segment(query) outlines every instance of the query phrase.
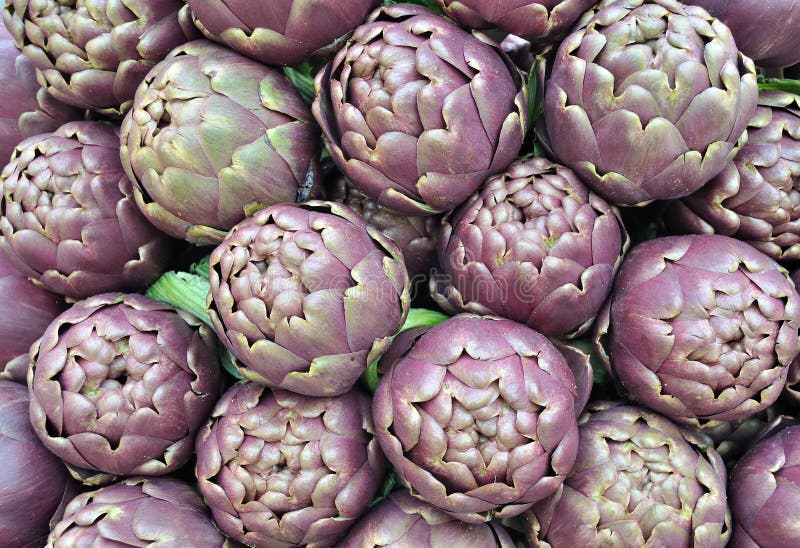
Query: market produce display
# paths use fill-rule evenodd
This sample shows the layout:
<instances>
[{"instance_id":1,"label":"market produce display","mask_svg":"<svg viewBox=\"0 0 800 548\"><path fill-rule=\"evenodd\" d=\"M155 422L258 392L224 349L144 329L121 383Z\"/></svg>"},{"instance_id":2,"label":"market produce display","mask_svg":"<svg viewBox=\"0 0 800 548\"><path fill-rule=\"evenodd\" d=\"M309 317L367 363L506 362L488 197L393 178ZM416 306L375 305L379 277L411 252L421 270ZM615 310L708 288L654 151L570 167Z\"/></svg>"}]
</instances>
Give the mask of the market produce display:
<instances>
[{"instance_id":1,"label":"market produce display","mask_svg":"<svg viewBox=\"0 0 800 548\"><path fill-rule=\"evenodd\" d=\"M800 435L800 0L3 0L0 56L0 547L130 546L290 548L791 547L800 544L796 465Z\"/></svg>"}]
</instances>

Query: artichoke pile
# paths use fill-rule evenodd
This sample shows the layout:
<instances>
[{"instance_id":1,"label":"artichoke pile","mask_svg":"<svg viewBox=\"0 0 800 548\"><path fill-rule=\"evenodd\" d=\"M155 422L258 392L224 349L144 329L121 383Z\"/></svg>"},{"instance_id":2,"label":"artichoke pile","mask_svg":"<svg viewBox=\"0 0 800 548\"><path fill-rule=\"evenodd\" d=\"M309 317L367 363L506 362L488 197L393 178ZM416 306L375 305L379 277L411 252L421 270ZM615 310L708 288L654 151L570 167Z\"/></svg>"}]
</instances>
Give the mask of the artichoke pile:
<instances>
[{"instance_id":1,"label":"artichoke pile","mask_svg":"<svg viewBox=\"0 0 800 548\"><path fill-rule=\"evenodd\" d=\"M394 547L786 547L800 544L800 406L800 61L800 4L794 0L268 0L4 0L0 47L0 546Z\"/></svg>"}]
</instances>

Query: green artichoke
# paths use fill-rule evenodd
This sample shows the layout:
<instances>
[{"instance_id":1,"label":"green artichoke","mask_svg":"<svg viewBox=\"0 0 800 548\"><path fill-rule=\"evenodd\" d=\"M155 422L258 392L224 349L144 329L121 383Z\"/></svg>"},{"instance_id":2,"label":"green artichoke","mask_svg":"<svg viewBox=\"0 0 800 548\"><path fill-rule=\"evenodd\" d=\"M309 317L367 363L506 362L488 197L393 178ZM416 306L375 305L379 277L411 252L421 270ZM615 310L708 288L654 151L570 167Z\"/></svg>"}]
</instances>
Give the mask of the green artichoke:
<instances>
[{"instance_id":1,"label":"green artichoke","mask_svg":"<svg viewBox=\"0 0 800 548\"><path fill-rule=\"evenodd\" d=\"M123 122L121 135L123 164L134 185L136 203L151 222L169 235L198 244L219 243L227 231L244 218L245 214L278 203L295 201L299 189L313 168L319 147L319 130L313 122L310 110L291 83L279 70L267 67L211 42L200 39L177 48L149 72L137 91L132 108Z\"/></svg>"},{"instance_id":2,"label":"green artichoke","mask_svg":"<svg viewBox=\"0 0 800 548\"><path fill-rule=\"evenodd\" d=\"M636 246L622 264L608 305L597 326L613 372L629 395L644 405L680 423L697 426L714 421L732 421L744 419L768 407L775 402L785 385L791 362L799 353L800 299L787 272L771 259L747 244L718 234L656 238Z\"/></svg>"},{"instance_id":3,"label":"green artichoke","mask_svg":"<svg viewBox=\"0 0 800 548\"><path fill-rule=\"evenodd\" d=\"M220 393L221 373L215 338L209 329L193 316L140 295L112 293L95 296L78 303L55 319L31 350L31 368L28 374L28 385L31 393L30 416L34 429L47 448L73 467L116 475L159 475L171 473L187 463L192 456L195 432L206 422Z\"/></svg>"},{"instance_id":4,"label":"green artichoke","mask_svg":"<svg viewBox=\"0 0 800 548\"><path fill-rule=\"evenodd\" d=\"M402 482L419 498L461 521L476 523L519 515L555 491L573 467L579 436L575 414L577 392L574 377L563 356L543 335L509 320L465 314L450 319L430 329L406 331L397 337L380 364L388 371L382 376L373 400L373 415L378 441Z\"/></svg>"},{"instance_id":5,"label":"green artichoke","mask_svg":"<svg viewBox=\"0 0 800 548\"><path fill-rule=\"evenodd\" d=\"M207 302L210 319L219 338L243 365L239 370L246 378L270 386L313 396L326 396L344 393L352 387L366 368L386 350L394 333L402 326L409 309L409 279L399 250L393 243L346 206L330 202L311 201L304 205L282 204L265 209L235 226L210 256L210 289Z\"/></svg>"},{"instance_id":6,"label":"green artichoke","mask_svg":"<svg viewBox=\"0 0 800 548\"><path fill-rule=\"evenodd\" d=\"M453 313L465 311L502 316L524 324L548 336L575 335L583 333L589 328L610 292L613 278L628 246L628 238L617 209L588 189L571 170L541 157L516 162L505 173L489 179L483 188L443 222L439 251L439 262L443 272L430 281L433 297L442 308Z\"/></svg>"},{"instance_id":7,"label":"green artichoke","mask_svg":"<svg viewBox=\"0 0 800 548\"><path fill-rule=\"evenodd\" d=\"M121 165L118 128L99 122L70 122L52 133L35 136L20 143L13 158L0 175L0 232L0 247L25 275L51 291L75 300L108 291L136 291L153 281L165 270L176 243L154 228L136 207L130 182Z\"/></svg>"},{"instance_id":8,"label":"green artichoke","mask_svg":"<svg viewBox=\"0 0 800 548\"><path fill-rule=\"evenodd\" d=\"M188 8L179 0L5 0L4 21L19 47L36 68L39 81L51 95L64 103L114 116L122 115L130 106L135 91L147 72L173 48L193 38L197 34L190 20Z\"/></svg>"},{"instance_id":9,"label":"green artichoke","mask_svg":"<svg viewBox=\"0 0 800 548\"><path fill-rule=\"evenodd\" d=\"M534 538L546 541L533 544L544 547L576 546L653 547L724 547L731 534L731 517L726 498L726 470L721 458L710 445L710 441L694 430L679 427L660 415L637 407L613 406L600 408L581 421L577 460L571 473L553 496L535 505L529 517Z\"/></svg>"},{"instance_id":10,"label":"green artichoke","mask_svg":"<svg viewBox=\"0 0 800 548\"><path fill-rule=\"evenodd\" d=\"M724 169L743 142L746 126L755 111L758 92L753 63L740 55L728 28L700 8L681 4L673 0L623 0L608 3L569 34L559 47L545 91L544 112L550 145L558 160L574 170L587 185L616 205L643 205L657 199L677 198L692 193Z\"/></svg>"},{"instance_id":11,"label":"green artichoke","mask_svg":"<svg viewBox=\"0 0 800 548\"><path fill-rule=\"evenodd\" d=\"M800 96L790 93L774 91L762 91L759 96L758 107L748 126L748 141L721 173L695 193L674 202L663 216L668 226L674 233L717 233L743 240L778 261L795 261L800 259Z\"/></svg>"},{"instance_id":12,"label":"green artichoke","mask_svg":"<svg viewBox=\"0 0 800 548\"><path fill-rule=\"evenodd\" d=\"M225 533L249 546L276 548L302 546L321 548L331 546L366 508L379 487L384 471L385 461L374 438L368 396L356 390L334 397L309 397L281 390L272 390L256 383L245 381L233 386L220 400L209 422L197 436L197 476L200 490L211 509L217 523Z\"/></svg>"},{"instance_id":13,"label":"green artichoke","mask_svg":"<svg viewBox=\"0 0 800 548\"><path fill-rule=\"evenodd\" d=\"M207 548L219 548L229 545L214 524L203 501L193 488L179 480L168 478L140 478L128 479L116 484L78 495L68 504L63 519L54 525L48 539L47 548L67 548L97 546L149 546Z\"/></svg>"},{"instance_id":14,"label":"green artichoke","mask_svg":"<svg viewBox=\"0 0 800 548\"><path fill-rule=\"evenodd\" d=\"M370 10L380 4L379 0L271 0L263 2L244 0L185 0L192 10L195 24L207 38L218 41L239 52L266 64L275 65L285 65L299 63L343 38L365 20Z\"/></svg>"},{"instance_id":15,"label":"green artichoke","mask_svg":"<svg viewBox=\"0 0 800 548\"><path fill-rule=\"evenodd\" d=\"M373 12L367 22L358 28L332 62L318 74L315 82L317 94L313 107L314 116L322 128L328 149L335 163L359 190L385 207L408 215L431 215L452 209L465 200L491 175L502 171L514 160L522 145L526 127L527 91L518 71L498 47L483 37L470 35L449 21L419 6L400 4L385 6Z\"/></svg>"}]
</instances>

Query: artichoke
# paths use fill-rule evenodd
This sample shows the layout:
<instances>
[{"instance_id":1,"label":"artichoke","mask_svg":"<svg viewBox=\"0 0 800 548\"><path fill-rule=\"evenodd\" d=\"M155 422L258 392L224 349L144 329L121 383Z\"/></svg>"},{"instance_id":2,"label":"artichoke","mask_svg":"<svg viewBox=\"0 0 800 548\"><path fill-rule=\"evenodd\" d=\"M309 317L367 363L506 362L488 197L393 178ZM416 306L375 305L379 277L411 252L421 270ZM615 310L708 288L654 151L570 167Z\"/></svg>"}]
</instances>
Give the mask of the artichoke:
<instances>
[{"instance_id":1,"label":"artichoke","mask_svg":"<svg viewBox=\"0 0 800 548\"><path fill-rule=\"evenodd\" d=\"M559 47L545 91L544 114L551 147L558 159L576 172L587 185L615 204L643 205L657 199L679 198L695 191L724 169L743 142L746 126L755 111L758 92L753 63L740 55L728 28L699 8L680 4L673 0L623 0L606 5L566 37Z\"/></svg>"},{"instance_id":2,"label":"artichoke","mask_svg":"<svg viewBox=\"0 0 800 548\"><path fill-rule=\"evenodd\" d=\"M762 91L759 96L759 105L748 127L748 142L721 173L695 193L674 202L665 213L664 218L671 230L677 233L718 233L745 241L776 260L791 261L800 259L800 96L779 91Z\"/></svg>"},{"instance_id":3,"label":"artichoke","mask_svg":"<svg viewBox=\"0 0 800 548\"><path fill-rule=\"evenodd\" d=\"M319 147L319 130L313 122L310 110L287 78L277 69L266 67L212 42L197 40L178 48L149 72L136 93L132 109L123 121L121 138L123 166L134 185L136 203L151 222L168 234L198 244L219 243L227 231L244 218L245 214L276 203L293 202L311 169Z\"/></svg>"},{"instance_id":4,"label":"artichoke","mask_svg":"<svg viewBox=\"0 0 800 548\"><path fill-rule=\"evenodd\" d=\"M760 0L685 0L684 3L702 7L729 27L739 49L761 67L784 67L800 62L800 34L796 31L800 23L800 11L796 0L771 0L767 2Z\"/></svg>"},{"instance_id":5,"label":"artichoke","mask_svg":"<svg viewBox=\"0 0 800 548\"><path fill-rule=\"evenodd\" d=\"M63 519L54 525L48 539L47 548L64 548L98 546L158 546L171 547L190 546L194 548L218 548L228 545L223 536L215 526L201 498L193 488L179 480L168 478L147 478L139 477L128 479L106 487L77 496L67 506Z\"/></svg>"},{"instance_id":6,"label":"artichoke","mask_svg":"<svg viewBox=\"0 0 800 548\"><path fill-rule=\"evenodd\" d=\"M476 523L518 515L555 491L572 468L577 450L578 432L575 415L576 383L565 359L544 336L523 325L508 320L464 314L448 320L422 333L418 330L406 331L397 337L381 363L389 369L381 379L373 401L373 417L380 446L400 478L414 495L461 521Z\"/></svg>"},{"instance_id":7,"label":"artichoke","mask_svg":"<svg viewBox=\"0 0 800 548\"><path fill-rule=\"evenodd\" d=\"M786 271L771 259L747 244L721 235L694 235L659 238L642 243L633 249L624 262L617 277L610 301L597 326L613 372L628 393L639 402L680 423L697 426L713 421L733 421L746 418L770 406L783 390L791 362L799 352L800 299Z\"/></svg>"},{"instance_id":8,"label":"artichoke","mask_svg":"<svg viewBox=\"0 0 800 548\"><path fill-rule=\"evenodd\" d=\"M117 475L161 475L177 470L192 457L195 432L205 423L219 395L221 376L215 338L209 329L192 316L140 295L112 293L95 296L76 304L57 318L31 350L31 368L27 381L31 392L30 416L34 429L47 448L74 467Z\"/></svg>"},{"instance_id":9,"label":"artichoke","mask_svg":"<svg viewBox=\"0 0 800 548\"><path fill-rule=\"evenodd\" d=\"M194 37L196 32L182 0L5 0L4 21L17 45L36 67L38 79L48 92L64 103L114 116L122 115L130 106L135 90L151 67L175 47Z\"/></svg>"},{"instance_id":10,"label":"artichoke","mask_svg":"<svg viewBox=\"0 0 800 548\"><path fill-rule=\"evenodd\" d=\"M342 176L335 181L328 199L348 206L364 218L366 222L389 238L399 247L412 282L424 279L430 270L436 263L436 249L439 238L441 216L411 216L399 214L382 206L374 200L368 198Z\"/></svg>"},{"instance_id":11,"label":"artichoke","mask_svg":"<svg viewBox=\"0 0 800 548\"><path fill-rule=\"evenodd\" d=\"M207 38L218 41L237 51L261 62L271 65L282 65L295 64L308 58L343 38L365 20L369 11L379 4L379 0L271 0L263 3L234 0L186 0L193 12L195 24Z\"/></svg>"},{"instance_id":12,"label":"artichoke","mask_svg":"<svg viewBox=\"0 0 800 548\"><path fill-rule=\"evenodd\" d=\"M158 231L141 215L132 197L131 184L120 164L118 128L98 122L70 122L52 133L35 136L20 143L13 158L0 175L2 190L0 194L0 247L24 274L49 290L72 299L78 299L108 291L136 290L155 280L165 268L175 243Z\"/></svg>"},{"instance_id":13,"label":"artichoke","mask_svg":"<svg viewBox=\"0 0 800 548\"><path fill-rule=\"evenodd\" d=\"M726 470L721 458L710 445L710 441L694 430L679 427L656 413L630 406L602 406L581 421L578 455L572 472L553 496L535 505L529 517L536 537L547 540L537 546L571 546L724 547L731 534L731 516L726 499Z\"/></svg>"},{"instance_id":14,"label":"artichoke","mask_svg":"<svg viewBox=\"0 0 800 548\"><path fill-rule=\"evenodd\" d=\"M9 548L28 546L41 546L49 531L49 522L62 505L64 497L71 497L76 488L61 461L44 447L31 428L28 409L29 401L27 389L22 385L4 380L0 380L0 473L0 545Z\"/></svg>"},{"instance_id":15,"label":"artichoke","mask_svg":"<svg viewBox=\"0 0 800 548\"><path fill-rule=\"evenodd\" d=\"M503 170L514 160L522 145L526 127L527 91L518 71L499 47L478 36L472 36L445 19L419 6L402 4L385 6L373 12L367 23L357 28L335 59L318 74L315 83L317 94L312 111L323 131L329 152L340 169L359 190L385 207L410 215L430 215L452 209L470 196L487 177Z\"/></svg>"},{"instance_id":16,"label":"artichoke","mask_svg":"<svg viewBox=\"0 0 800 548\"><path fill-rule=\"evenodd\" d=\"M729 499L734 521L734 525L731 545L737 548L752 547L787 547L800 545L800 480L798 474L800 463L800 425L793 425L780 430L762 440L742 457L730 472L729 487Z\"/></svg>"},{"instance_id":17,"label":"artichoke","mask_svg":"<svg viewBox=\"0 0 800 548\"><path fill-rule=\"evenodd\" d=\"M272 390L256 383L243 381L229 389L219 402L209 422L197 436L197 477L200 490L221 529L231 537L248 545L275 548L303 545L311 548L330 546L368 506L382 479L385 463L374 437L368 397L357 390L326 398L308 397L281 390Z\"/></svg>"},{"instance_id":18,"label":"artichoke","mask_svg":"<svg viewBox=\"0 0 800 548\"><path fill-rule=\"evenodd\" d=\"M51 132L70 120L78 120L81 116L81 111L66 105L56 100L38 85L36 78L35 69L28 59L16 49L13 39L4 26L0 24L0 97L4 98L0 106L0 164L4 164L11 156L16 145L24 139L38 134Z\"/></svg>"},{"instance_id":19,"label":"artichoke","mask_svg":"<svg viewBox=\"0 0 800 548\"><path fill-rule=\"evenodd\" d=\"M598 0L542 0L538 1L526 0L435 0L445 13L467 28L478 29L496 27L534 43L543 43L552 42L571 27L581 15L595 4Z\"/></svg>"},{"instance_id":20,"label":"artichoke","mask_svg":"<svg viewBox=\"0 0 800 548\"><path fill-rule=\"evenodd\" d=\"M212 253L210 259L210 289L207 302L209 316L217 334L228 349L244 364L240 369L243 376L259 383L312 396L340 395L350 389L368 366L386 350L394 333L402 326L409 309L409 279L400 252L393 243L346 206L330 202L311 201L304 205L282 204L265 209L238 224Z\"/></svg>"},{"instance_id":21,"label":"artichoke","mask_svg":"<svg viewBox=\"0 0 800 548\"><path fill-rule=\"evenodd\" d=\"M405 489L393 492L377 506L369 511L348 533L338 546L342 548L380 547L394 548L415 547L513 548L514 544L506 530L500 525L493 522L486 524L470 524L456 520L433 507L413 497Z\"/></svg>"},{"instance_id":22,"label":"artichoke","mask_svg":"<svg viewBox=\"0 0 800 548\"><path fill-rule=\"evenodd\" d=\"M524 324L546 335L552 336L580 334L588 329L610 292L613 278L628 244L627 235L617 210L585 186L571 170L540 157L515 163L503 174L489 179L481 191L461 206L452 218L444 221L439 250L439 262L445 276L436 276L431 283L433 297L440 306L452 313L464 311L502 316Z\"/></svg>"}]
</instances>

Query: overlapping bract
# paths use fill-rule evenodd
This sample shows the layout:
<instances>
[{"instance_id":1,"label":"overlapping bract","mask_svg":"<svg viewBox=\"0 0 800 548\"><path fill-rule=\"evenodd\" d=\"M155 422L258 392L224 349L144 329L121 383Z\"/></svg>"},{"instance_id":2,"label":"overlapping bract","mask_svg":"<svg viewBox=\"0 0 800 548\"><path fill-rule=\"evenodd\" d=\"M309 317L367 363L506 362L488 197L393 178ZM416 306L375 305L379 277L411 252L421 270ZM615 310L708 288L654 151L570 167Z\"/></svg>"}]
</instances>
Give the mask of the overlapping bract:
<instances>
[{"instance_id":1,"label":"overlapping bract","mask_svg":"<svg viewBox=\"0 0 800 548\"><path fill-rule=\"evenodd\" d=\"M341 548L376 547L398 548L415 546L420 547L497 548L512 548L514 544L507 532L500 524L492 522L485 524L469 524L455 519L432 506L414 497L404 490L398 490L393 492L383 501L367 513L349 532L339 545Z\"/></svg>"},{"instance_id":2,"label":"overlapping bract","mask_svg":"<svg viewBox=\"0 0 800 548\"><path fill-rule=\"evenodd\" d=\"M348 207L330 202L311 201L304 205L282 204L266 208L238 224L212 253L210 260L210 289L207 304L214 329L221 340L244 365L240 371L246 378L269 386L314 396L329 396L343 393L350 389L369 364L380 356L390 344L392 335L402 326L409 308L409 279L399 249Z\"/></svg>"},{"instance_id":3,"label":"overlapping bract","mask_svg":"<svg viewBox=\"0 0 800 548\"><path fill-rule=\"evenodd\" d=\"M45 448L35 434L29 420L29 400L27 388L19 384L0 379L0 480L0 545L7 547L40 546L49 531L49 522L63 502L64 496L71 497L74 489L66 469L58 458Z\"/></svg>"},{"instance_id":4,"label":"overlapping bract","mask_svg":"<svg viewBox=\"0 0 800 548\"><path fill-rule=\"evenodd\" d=\"M502 171L514 160L522 145L526 127L527 92L518 71L498 47L464 31L449 21L419 6L401 4L381 7L361 26L329 65L317 75L313 113L323 130L328 148L336 164L358 189L384 206L409 215L429 215L452 209L470 196L488 176Z\"/></svg>"},{"instance_id":5,"label":"overlapping bract","mask_svg":"<svg viewBox=\"0 0 800 548\"><path fill-rule=\"evenodd\" d=\"M100 546L113 545L136 546L188 546L199 548L220 548L228 545L224 537L215 526L201 498L193 488L178 480L170 478L146 478L141 477L127 479L122 482L78 495L67 506L62 520L55 524L48 538L47 548L71 548L81 546Z\"/></svg>"},{"instance_id":6,"label":"overlapping bract","mask_svg":"<svg viewBox=\"0 0 800 548\"><path fill-rule=\"evenodd\" d=\"M197 40L176 49L149 73L138 90L131 110L123 122L121 139L123 164L134 185L135 201L150 221L168 234L198 244L219 243L227 231L244 218L246 209L255 210L278 203L295 201L299 187L304 183L319 148L319 129L313 124L310 110L291 83L279 70L265 66L209 41Z\"/></svg>"},{"instance_id":7,"label":"overlapping bract","mask_svg":"<svg viewBox=\"0 0 800 548\"><path fill-rule=\"evenodd\" d=\"M272 390L256 383L244 381L231 388L222 398L213 412L212 419L200 432L197 439L197 475L200 489L221 529L233 538L249 546L292 547L300 545L319 548L331 546L366 508L379 487L384 471L385 461L374 438L368 397L356 389L335 397L308 397L281 390Z\"/></svg>"},{"instance_id":8,"label":"overlapping bract","mask_svg":"<svg viewBox=\"0 0 800 548\"><path fill-rule=\"evenodd\" d=\"M196 32L190 20L188 8L179 0L7 0L5 4L4 21L19 47L36 67L40 83L56 98L68 104L113 115L123 114L129 107L135 91L147 72L172 49L192 38Z\"/></svg>"},{"instance_id":9,"label":"overlapping bract","mask_svg":"<svg viewBox=\"0 0 800 548\"><path fill-rule=\"evenodd\" d=\"M614 374L629 394L643 404L683 424L699 425L712 421L731 421L745 418L771 405L783 390L790 364L799 351L800 299L786 271L771 259L745 243L720 235L693 235L660 238L643 243L633 249L624 262L617 277L607 313L598 324L606 351Z\"/></svg>"},{"instance_id":10,"label":"overlapping bract","mask_svg":"<svg viewBox=\"0 0 800 548\"><path fill-rule=\"evenodd\" d=\"M344 37L365 20L369 11L379 4L379 0L270 0L264 3L235 0L187 0L187 4L191 7L196 24L206 37L224 43L229 47L252 58L271 65L283 65L294 64L309 58L318 51Z\"/></svg>"},{"instance_id":11,"label":"overlapping bract","mask_svg":"<svg viewBox=\"0 0 800 548\"><path fill-rule=\"evenodd\" d=\"M448 320L427 331L409 330L398 336L380 364L389 369L381 379L373 401L373 416L379 444L404 484L418 497L459 520L475 523L518 515L555 491L572 468L577 450L578 434L575 412L576 387L574 378L562 355L544 336L527 327L508 320L464 314Z\"/></svg>"},{"instance_id":12,"label":"overlapping bract","mask_svg":"<svg viewBox=\"0 0 800 548\"><path fill-rule=\"evenodd\" d=\"M596 3L595 0L437 0L438 5L442 7L445 13L467 28L480 29L496 26L505 31L535 43L545 43L550 42L569 29L582 14Z\"/></svg>"},{"instance_id":13,"label":"overlapping bract","mask_svg":"<svg viewBox=\"0 0 800 548\"><path fill-rule=\"evenodd\" d=\"M13 158L0 175L1 247L24 274L53 292L77 299L108 291L138 290L156 279L164 271L175 243L152 226L139 211L133 199L131 184L121 165L118 130L113 126L98 122L69 122L52 133L35 136L20 143Z\"/></svg>"},{"instance_id":14,"label":"overlapping bract","mask_svg":"<svg viewBox=\"0 0 800 548\"><path fill-rule=\"evenodd\" d=\"M748 126L748 141L721 173L696 192L673 203L663 216L667 224L674 232L716 233L734 237L747 242L778 261L791 261L800 259L800 96L785 92L763 91L759 95L759 105Z\"/></svg>"},{"instance_id":15,"label":"overlapping bract","mask_svg":"<svg viewBox=\"0 0 800 548\"><path fill-rule=\"evenodd\" d=\"M726 470L721 458L710 446L710 440L693 430L679 427L660 415L640 408L628 406L612 406L594 412L580 424L580 442L575 467L554 496L534 506L530 516L533 532L544 541L537 546L672 546L724 547L731 535L731 517L726 498Z\"/></svg>"},{"instance_id":16,"label":"overlapping bract","mask_svg":"<svg viewBox=\"0 0 800 548\"><path fill-rule=\"evenodd\" d=\"M219 396L221 375L215 340L210 330L191 315L140 295L112 293L95 296L78 303L57 318L32 349L28 384L31 391L31 423L47 448L74 467L117 475L160 475L174 472L192 457L195 433L207 419Z\"/></svg>"},{"instance_id":17,"label":"overlapping bract","mask_svg":"<svg viewBox=\"0 0 800 548\"><path fill-rule=\"evenodd\" d=\"M558 159L576 171L586 184L615 204L642 205L654 200L677 198L694 192L722 170L742 143L745 129L755 110L758 93L753 63L739 54L729 29L699 8L670 0L623 0L606 5L565 38L559 47L545 92L544 111L551 147Z\"/></svg>"},{"instance_id":18,"label":"overlapping bract","mask_svg":"<svg viewBox=\"0 0 800 548\"><path fill-rule=\"evenodd\" d=\"M502 316L523 323L544 334L557 336L582 333L588 329L610 292L613 279L628 244L628 238L617 210L585 186L571 170L540 157L515 163L503 174L492 178L449 219L444 220L439 249L439 262L444 274L431 282L434 298L444 309L454 313L464 311Z\"/></svg>"}]
</instances>

